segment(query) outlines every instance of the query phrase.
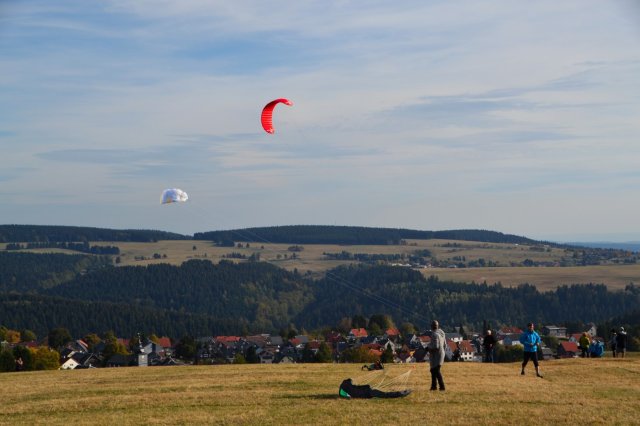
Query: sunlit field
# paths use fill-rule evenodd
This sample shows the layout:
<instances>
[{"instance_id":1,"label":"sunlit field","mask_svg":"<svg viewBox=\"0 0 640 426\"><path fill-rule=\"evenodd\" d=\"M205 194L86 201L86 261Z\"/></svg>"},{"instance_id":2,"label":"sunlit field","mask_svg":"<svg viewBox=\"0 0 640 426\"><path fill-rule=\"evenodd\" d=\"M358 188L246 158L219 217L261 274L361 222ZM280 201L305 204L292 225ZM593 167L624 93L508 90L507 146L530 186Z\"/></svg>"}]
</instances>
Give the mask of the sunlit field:
<instances>
[{"instance_id":1,"label":"sunlit field","mask_svg":"<svg viewBox=\"0 0 640 426\"><path fill-rule=\"evenodd\" d=\"M418 250L427 249L439 260L452 259L457 256L470 261L482 258L507 265L513 262L519 263L525 260L556 262L566 255L563 249L549 248L539 251L523 245L444 240L409 240L407 245L332 245L308 244L300 245L304 250L295 252L288 250L292 245L251 242L248 248L244 242L241 247L218 247L209 241L179 240L148 243L124 242L97 242L91 244L118 246L121 251L119 265L146 265L160 263L179 265L190 259L208 259L215 262L225 259L237 262L241 260L228 257L234 253L247 257L259 253L260 259L291 271L295 269L302 273L309 273L316 278L321 277L326 271L339 265L348 264L352 261L330 260L323 253L338 253L345 251L354 254L411 254ZM426 276L434 275L444 280L493 284L499 282L505 286L516 286L523 283L529 283L541 290L552 290L561 285L591 283L604 284L611 289L622 289L631 282L640 283L640 264L632 265L606 265L575 267L508 267L462 268L424 268L419 271ZM31 252L56 252L77 253L68 250L50 249L38 249ZM0 244L1 250L6 244Z\"/></svg>"},{"instance_id":2,"label":"sunlit field","mask_svg":"<svg viewBox=\"0 0 640 426\"><path fill-rule=\"evenodd\" d=\"M338 397L338 386L344 378L366 379L368 373L360 371L360 364L242 365L122 368L0 374L0 424L321 424L571 424L638 424L640 409L640 358L634 354L626 359L576 359L547 361L540 364L544 379L536 378L531 364L525 376L520 376L520 364L446 363L443 369L447 391L429 391L430 382L427 364L387 366L385 373L392 378L411 369L408 385L413 391L408 397L399 399L344 400Z\"/></svg>"},{"instance_id":3,"label":"sunlit field","mask_svg":"<svg viewBox=\"0 0 640 426\"><path fill-rule=\"evenodd\" d=\"M605 284L610 290L623 289L631 282L640 283L640 265L603 265L601 266L567 267L515 267L493 268L465 268L455 269L435 268L422 271L425 276L435 275L444 280L481 283L486 281L489 285L498 282L505 286L516 286L523 283L528 283L534 285L541 291L552 290L562 285L593 283L598 284Z\"/></svg>"}]
</instances>

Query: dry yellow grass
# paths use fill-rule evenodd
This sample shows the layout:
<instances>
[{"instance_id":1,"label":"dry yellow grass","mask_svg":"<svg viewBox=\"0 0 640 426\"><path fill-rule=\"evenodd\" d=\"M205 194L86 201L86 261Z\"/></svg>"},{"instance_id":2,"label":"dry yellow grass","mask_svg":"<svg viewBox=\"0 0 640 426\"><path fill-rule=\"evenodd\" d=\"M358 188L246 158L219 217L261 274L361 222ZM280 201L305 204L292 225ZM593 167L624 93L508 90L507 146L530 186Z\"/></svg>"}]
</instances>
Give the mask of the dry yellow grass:
<instances>
[{"instance_id":1,"label":"dry yellow grass","mask_svg":"<svg viewBox=\"0 0 640 426\"><path fill-rule=\"evenodd\" d=\"M409 383L413 394L401 399L345 400L338 397L338 387L342 379L363 377L358 364L245 365L127 368L0 374L0 424L251 424L354 424L359 425L386 424L638 424L640 408L640 359L634 355L626 359L575 359L542 362L543 379L536 378L530 365L525 376L519 376L519 364L446 363L443 369L447 392L431 392L427 365L390 365L386 371L391 378L413 368Z\"/></svg>"}]
</instances>

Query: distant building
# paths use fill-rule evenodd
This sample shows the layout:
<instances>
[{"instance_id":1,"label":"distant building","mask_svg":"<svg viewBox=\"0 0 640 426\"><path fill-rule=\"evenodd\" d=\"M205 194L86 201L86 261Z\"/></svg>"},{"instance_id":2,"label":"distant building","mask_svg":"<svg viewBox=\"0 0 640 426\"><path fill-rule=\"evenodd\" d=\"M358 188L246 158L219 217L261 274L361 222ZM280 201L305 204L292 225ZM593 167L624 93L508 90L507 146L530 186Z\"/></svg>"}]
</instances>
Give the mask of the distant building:
<instances>
[{"instance_id":1,"label":"distant building","mask_svg":"<svg viewBox=\"0 0 640 426\"><path fill-rule=\"evenodd\" d=\"M550 325L543 327L541 331L543 335L554 337L562 338L566 338L567 336L567 328L565 327Z\"/></svg>"}]
</instances>

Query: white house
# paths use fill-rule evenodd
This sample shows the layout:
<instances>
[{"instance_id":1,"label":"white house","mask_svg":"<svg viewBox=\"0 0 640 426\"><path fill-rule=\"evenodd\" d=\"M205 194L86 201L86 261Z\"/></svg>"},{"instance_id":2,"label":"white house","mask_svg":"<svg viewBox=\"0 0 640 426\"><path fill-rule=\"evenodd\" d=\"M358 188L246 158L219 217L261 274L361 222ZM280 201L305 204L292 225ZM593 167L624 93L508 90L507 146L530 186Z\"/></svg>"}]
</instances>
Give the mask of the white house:
<instances>
[{"instance_id":1,"label":"white house","mask_svg":"<svg viewBox=\"0 0 640 426\"><path fill-rule=\"evenodd\" d=\"M73 357L73 353L67 357L61 365L59 369L62 370L72 370L76 368L79 364Z\"/></svg>"}]
</instances>

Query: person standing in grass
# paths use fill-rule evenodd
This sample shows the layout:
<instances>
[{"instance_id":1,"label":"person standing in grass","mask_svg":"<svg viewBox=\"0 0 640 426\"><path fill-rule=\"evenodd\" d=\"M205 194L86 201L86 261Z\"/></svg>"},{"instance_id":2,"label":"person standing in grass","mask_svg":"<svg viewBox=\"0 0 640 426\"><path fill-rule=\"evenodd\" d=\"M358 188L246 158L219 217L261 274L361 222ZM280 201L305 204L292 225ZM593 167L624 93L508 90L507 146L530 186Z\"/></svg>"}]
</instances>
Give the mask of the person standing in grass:
<instances>
[{"instance_id":1,"label":"person standing in grass","mask_svg":"<svg viewBox=\"0 0 640 426\"><path fill-rule=\"evenodd\" d=\"M439 322L435 319L431 324L431 340L428 346L430 364L431 382L431 386L430 390L437 390L436 384L438 385L440 391L445 391L445 386L441 372L441 367L444 362L445 356L445 351L446 339L444 331L439 326Z\"/></svg>"},{"instance_id":2,"label":"person standing in grass","mask_svg":"<svg viewBox=\"0 0 640 426\"><path fill-rule=\"evenodd\" d=\"M483 345L485 352L485 362L492 363L494 362L494 349L496 342L496 340L492 333L492 330L488 329L483 339Z\"/></svg>"},{"instance_id":3,"label":"person standing in grass","mask_svg":"<svg viewBox=\"0 0 640 426\"><path fill-rule=\"evenodd\" d=\"M527 330L522 333L519 339L520 343L522 343L524 347L524 358L522 364L521 375L525 375L525 368L530 359L533 362L537 377L544 377L540 374L538 360L538 347L541 343L541 339L538 333L535 331L533 323L528 323Z\"/></svg>"},{"instance_id":4,"label":"person standing in grass","mask_svg":"<svg viewBox=\"0 0 640 426\"><path fill-rule=\"evenodd\" d=\"M591 343L591 341L588 336L587 332L583 332L582 335L579 340L579 344L581 351L581 357L589 357L589 347Z\"/></svg>"},{"instance_id":5,"label":"person standing in grass","mask_svg":"<svg viewBox=\"0 0 640 426\"><path fill-rule=\"evenodd\" d=\"M609 342L613 357L616 358L617 353L616 349L617 345L617 334L615 329L611 329L611 338Z\"/></svg>"},{"instance_id":6,"label":"person standing in grass","mask_svg":"<svg viewBox=\"0 0 640 426\"><path fill-rule=\"evenodd\" d=\"M621 356L621 358L624 358L625 356L627 340L627 334L624 328L625 327L620 327L620 329L616 337L616 348L617 354Z\"/></svg>"}]
</instances>

